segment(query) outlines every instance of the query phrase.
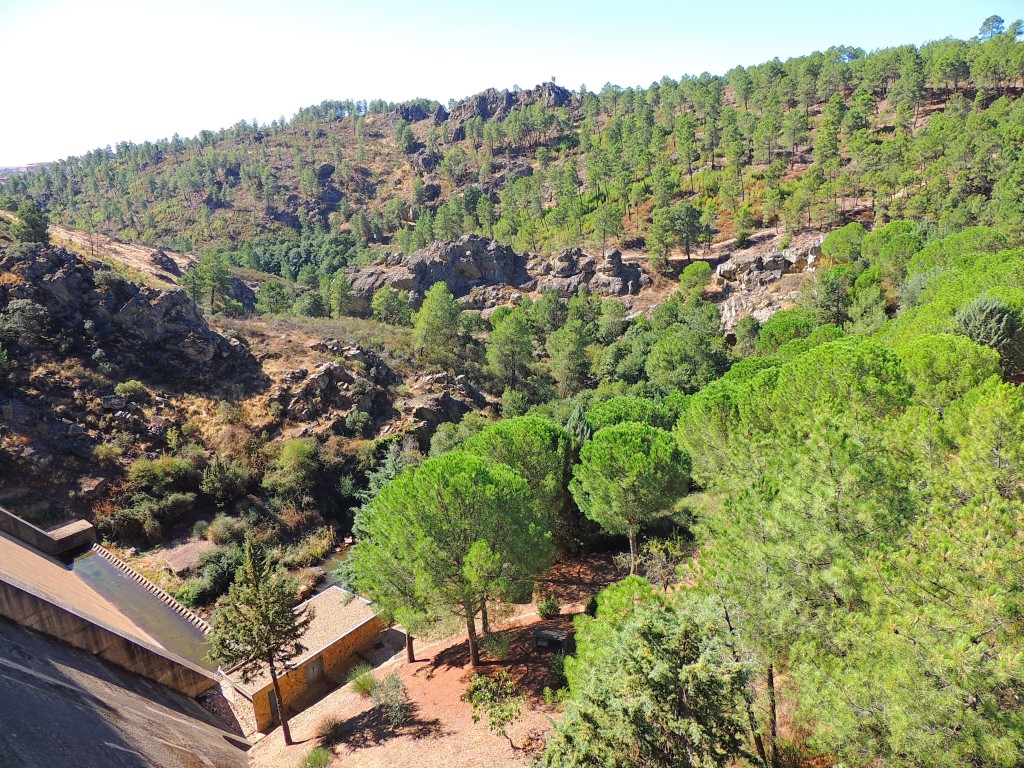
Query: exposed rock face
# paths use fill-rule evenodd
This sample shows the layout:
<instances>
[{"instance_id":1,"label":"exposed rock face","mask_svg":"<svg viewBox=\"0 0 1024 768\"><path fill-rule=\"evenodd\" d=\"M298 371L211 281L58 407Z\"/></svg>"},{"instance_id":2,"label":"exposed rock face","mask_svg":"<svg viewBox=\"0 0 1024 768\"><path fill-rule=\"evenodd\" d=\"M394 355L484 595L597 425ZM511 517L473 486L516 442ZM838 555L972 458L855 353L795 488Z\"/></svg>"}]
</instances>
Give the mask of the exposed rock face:
<instances>
[{"instance_id":1,"label":"exposed rock face","mask_svg":"<svg viewBox=\"0 0 1024 768\"><path fill-rule=\"evenodd\" d=\"M530 278L525 268L525 258L495 241L475 235L468 235L455 242L434 244L407 257L399 255L391 258L385 265L353 269L348 272L352 284L355 311L367 312L372 295L385 284L399 290L407 290L417 305L429 287L438 282L445 282L455 296L464 297L477 287L501 285L519 287L528 283Z\"/></svg>"},{"instance_id":2,"label":"exposed rock face","mask_svg":"<svg viewBox=\"0 0 1024 768\"><path fill-rule=\"evenodd\" d=\"M349 269L348 274L353 290L355 312L367 313L374 293L385 285L409 292L412 302L418 305L426 291L436 282L445 282L451 291L467 308L483 310L516 301L526 292L554 290L563 296L574 296L580 285L587 285L593 292L606 296L634 295L650 283L650 277L637 265L624 263L616 250L603 259L587 255L579 249L565 250L551 259L537 257L530 259L495 241L475 235L467 235L457 241L432 245L408 256L395 255L382 265Z\"/></svg>"},{"instance_id":3,"label":"exposed rock face","mask_svg":"<svg viewBox=\"0 0 1024 768\"><path fill-rule=\"evenodd\" d=\"M211 330L197 307L183 291L162 291L130 283L97 262L87 260L61 249L40 250L26 254L21 250L0 252L0 273L9 276L0 286L0 309L17 300L29 300L46 311L46 329L29 346L45 353L49 345L59 348L64 357L74 352L97 360L98 355L141 379L193 384L251 383L260 376L259 367L247 347L236 340L227 339Z\"/></svg>"},{"instance_id":4,"label":"exposed rock face","mask_svg":"<svg viewBox=\"0 0 1024 768\"><path fill-rule=\"evenodd\" d=\"M728 331L733 329L741 318L752 313L762 323L775 313L796 301L802 281L799 277L790 277L813 271L815 261L821 254L821 243L824 238L818 238L806 246L790 248L765 254L749 253L735 255L717 267L716 276L723 289L724 299L720 305L723 328Z\"/></svg>"},{"instance_id":5,"label":"exposed rock face","mask_svg":"<svg viewBox=\"0 0 1024 768\"><path fill-rule=\"evenodd\" d=\"M488 89L480 93L457 102L452 106L448 121L454 125L453 140L458 141L464 138L464 125L468 120L478 117L485 119L505 119L514 107L528 106L535 103L541 103L548 108L555 108L567 105L572 101L573 96L571 92L552 83L545 83L529 90L512 92L507 90Z\"/></svg>"},{"instance_id":6,"label":"exposed rock face","mask_svg":"<svg viewBox=\"0 0 1024 768\"><path fill-rule=\"evenodd\" d=\"M613 251L602 259L587 255L578 248L564 250L550 260L536 259L530 262L528 269L537 276L535 289L541 292L554 290L564 297L575 295L581 285L586 285L593 293L605 296L621 296L637 294L651 282L649 275L636 264L625 264L619 251Z\"/></svg>"},{"instance_id":7,"label":"exposed rock face","mask_svg":"<svg viewBox=\"0 0 1024 768\"><path fill-rule=\"evenodd\" d=\"M247 312L251 312L255 310L256 304L256 294L252 287L236 277L231 277L229 283L227 293L228 298L238 302L244 307Z\"/></svg>"},{"instance_id":8,"label":"exposed rock face","mask_svg":"<svg viewBox=\"0 0 1024 768\"><path fill-rule=\"evenodd\" d=\"M407 431L417 435L424 448L440 424L448 422L458 422L469 410L479 410L487 405L486 398L463 376L453 376L447 372L419 377L410 384L411 397L399 405L405 418Z\"/></svg>"},{"instance_id":9,"label":"exposed rock face","mask_svg":"<svg viewBox=\"0 0 1024 768\"><path fill-rule=\"evenodd\" d=\"M157 249L151 255L151 259L154 265L176 277L180 276L182 273L178 263L161 249Z\"/></svg>"},{"instance_id":10,"label":"exposed rock face","mask_svg":"<svg viewBox=\"0 0 1024 768\"><path fill-rule=\"evenodd\" d=\"M224 394L229 397L266 386L260 366L242 341L224 338L211 329L196 306L182 290L162 291L129 283L99 262L85 259L58 248L32 251L16 247L0 251L0 312L5 346L11 353L11 364L0 379L0 460L8 476L30 489L24 493L33 501L19 511L29 513L39 507L58 517L65 513L88 514L92 504L105 495L119 470L113 462L97 461L96 447L126 437L146 451L162 443L169 428L182 425L186 417L153 389ZM152 395L145 405L111 393L112 382L140 379Z\"/></svg>"},{"instance_id":11,"label":"exposed rock face","mask_svg":"<svg viewBox=\"0 0 1024 768\"><path fill-rule=\"evenodd\" d=\"M392 122L396 122L399 118L409 123L413 123L428 119L432 121L432 124L436 125L448 118L448 112L443 106L439 105L433 110L429 110L426 105L416 103L400 104L389 116Z\"/></svg>"},{"instance_id":12,"label":"exposed rock face","mask_svg":"<svg viewBox=\"0 0 1024 768\"><path fill-rule=\"evenodd\" d=\"M279 418L295 422L322 422L331 431L341 434L345 433L344 418L350 413L357 410L372 415L377 414L389 407L387 387L401 382L401 378L375 353L356 345L347 345L331 337L310 345L311 350L335 356L336 360L319 364L312 372L302 368L292 370L285 375L282 382L269 393L268 401L277 404Z\"/></svg>"}]
</instances>

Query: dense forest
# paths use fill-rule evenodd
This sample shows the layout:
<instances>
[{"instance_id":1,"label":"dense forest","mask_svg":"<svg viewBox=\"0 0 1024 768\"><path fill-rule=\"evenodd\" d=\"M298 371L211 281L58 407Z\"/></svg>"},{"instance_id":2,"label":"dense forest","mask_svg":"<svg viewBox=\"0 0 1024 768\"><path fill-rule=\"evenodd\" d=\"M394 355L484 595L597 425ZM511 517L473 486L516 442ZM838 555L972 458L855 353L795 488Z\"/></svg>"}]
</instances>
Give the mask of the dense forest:
<instances>
[{"instance_id":1,"label":"dense forest","mask_svg":"<svg viewBox=\"0 0 1024 768\"><path fill-rule=\"evenodd\" d=\"M255 416L251 392L222 397L211 425L168 433L154 457L121 445L125 481L95 512L102 532L116 540L157 542L197 504L216 511L216 549L176 593L189 604L207 605L229 589L246 534L277 543L285 565L305 564L334 542L323 521L338 520L357 537L342 576L412 633L463 621L473 662L479 661L477 620L522 597L550 563L588 551L627 548L630 577L604 590L576 620L578 652L564 661L559 721L548 736L543 765L687 766L726 765L1020 766L1024 761L1024 541L1024 133L1022 25L991 17L975 37L867 52L848 47L637 88L492 92L448 105L327 102L268 125L244 122L222 132L96 151L7 181L0 193L26 229L45 210L52 222L202 254L180 281L225 329L243 337L305 329L358 341L379 352L345 421L345 441L296 434ZM386 286L374 296L369 318L352 318L348 269L470 233L537 254L577 246L633 250L677 287L649 314L584 290L568 299L550 291L482 316L464 309L441 280L416 301ZM794 305L761 322L749 315L725 336L708 260L670 269L668 258L729 240L739 252L765 227L788 237L821 231L821 256ZM411 372L455 376L482 390L487 405L441 426L421 443L383 432L377 397L399 393ZM52 336L38 310L13 301L0 308L0 371ZM227 296L229 275L262 272L254 318ZM141 400L117 362L92 356L99 382Z\"/></svg>"},{"instance_id":2,"label":"dense forest","mask_svg":"<svg viewBox=\"0 0 1024 768\"><path fill-rule=\"evenodd\" d=\"M359 240L405 251L474 231L529 251L641 238L655 257L708 236L743 238L759 226L831 228L856 211L880 222L907 216L931 223L945 233L979 222L1019 234L1020 168L1013 160L1019 138L998 126L1019 123L1017 97L1024 75L1017 27L993 21L976 39L949 39L870 52L848 46L711 75L662 80L644 88L564 89L550 84L527 92L490 92L442 107L430 101L405 103L328 101L267 125L243 121L227 130L98 150L7 181L4 192L34 199L62 224L186 250L222 245L234 263L295 278L296 266L266 257L266 252L298 246L304 236L351 231Z\"/></svg>"}]
</instances>

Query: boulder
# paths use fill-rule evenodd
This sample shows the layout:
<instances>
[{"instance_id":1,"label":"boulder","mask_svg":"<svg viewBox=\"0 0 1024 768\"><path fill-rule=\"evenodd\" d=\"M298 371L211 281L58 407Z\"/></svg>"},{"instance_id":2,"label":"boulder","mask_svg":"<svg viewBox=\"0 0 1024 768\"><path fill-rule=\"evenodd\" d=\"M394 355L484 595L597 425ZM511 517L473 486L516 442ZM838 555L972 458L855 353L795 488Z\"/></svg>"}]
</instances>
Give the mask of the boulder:
<instances>
[{"instance_id":1,"label":"boulder","mask_svg":"<svg viewBox=\"0 0 1024 768\"><path fill-rule=\"evenodd\" d=\"M157 249L151 253L150 258L153 264L162 270L176 277L180 276L182 273L178 263L161 249Z\"/></svg>"}]
</instances>

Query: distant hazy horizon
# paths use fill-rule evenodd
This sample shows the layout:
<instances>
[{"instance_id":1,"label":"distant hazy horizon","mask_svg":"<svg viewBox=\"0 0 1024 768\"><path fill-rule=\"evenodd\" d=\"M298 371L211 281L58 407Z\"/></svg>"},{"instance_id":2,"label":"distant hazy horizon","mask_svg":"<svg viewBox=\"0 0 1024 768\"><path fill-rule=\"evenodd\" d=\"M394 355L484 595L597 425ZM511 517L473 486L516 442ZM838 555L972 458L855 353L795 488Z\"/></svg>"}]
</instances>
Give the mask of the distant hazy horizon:
<instances>
[{"instance_id":1,"label":"distant hazy horizon","mask_svg":"<svg viewBox=\"0 0 1024 768\"><path fill-rule=\"evenodd\" d=\"M101 0L85 5L65 0L39 0L16 9L0 2L0 32L9 62L18 62L3 85L7 119L0 123L0 168L53 161L126 140L138 143L228 127L243 119L267 123L328 99L403 101L420 96L445 103L490 88L530 87L553 78L565 88L599 90L606 81L628 87L705 71L720 74L738 64L753 65L777 56L783 60L841 44L871 49L948 37L970 38L985 18L998 13L1009 23L1023 12L1014 2L885 2L869 0L842 9L793 0L764 3L748 0L717 4L640 0L625 8L613 2L521 2L481 4L464 0L429 3L397 0L372 8L351 2L296 0L286 9L268 0L185 0L172 4L143 0Z\"/></svg>"}]
</instances>

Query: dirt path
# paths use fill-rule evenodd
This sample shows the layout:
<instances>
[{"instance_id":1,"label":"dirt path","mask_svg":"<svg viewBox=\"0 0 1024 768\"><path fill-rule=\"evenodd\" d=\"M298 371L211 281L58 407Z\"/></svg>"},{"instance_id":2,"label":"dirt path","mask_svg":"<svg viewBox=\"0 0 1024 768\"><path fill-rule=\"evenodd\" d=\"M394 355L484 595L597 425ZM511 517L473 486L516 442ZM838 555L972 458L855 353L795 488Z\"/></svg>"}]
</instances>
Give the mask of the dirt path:
<instances>
[{"instance_id":1,"label":"dirt path","mask_svg":"<svg viewBox=\"0 0 1024 768\"><path fill-rule=\"evenodd\" d=\"M124 267L144 275L164 288L177 286L177 275L186 270L195 263L195 258L188 254L131 243L127 243L100 233L92 233L51 224L49 230L53 243L101 260L112 260ZM160 256L158 251L165 256Z\"/></svg>"}]
</instances>

